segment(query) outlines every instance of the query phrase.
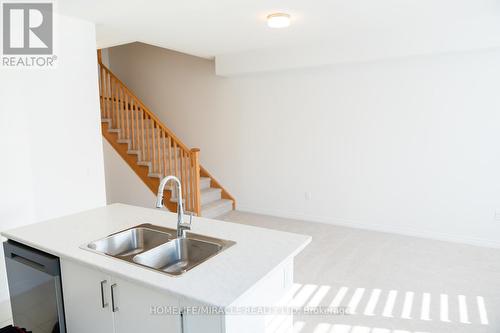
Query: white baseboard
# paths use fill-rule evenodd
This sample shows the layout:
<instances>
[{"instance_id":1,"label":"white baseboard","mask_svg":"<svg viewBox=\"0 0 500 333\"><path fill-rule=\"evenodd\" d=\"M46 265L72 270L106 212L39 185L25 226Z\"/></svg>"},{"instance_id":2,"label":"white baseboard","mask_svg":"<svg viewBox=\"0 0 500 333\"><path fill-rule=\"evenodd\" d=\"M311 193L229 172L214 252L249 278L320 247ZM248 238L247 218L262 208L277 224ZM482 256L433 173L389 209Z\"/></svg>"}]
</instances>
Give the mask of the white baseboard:
<instances>
[{"instance_id":1,"label":"white baseboard","mask_svg":"<svg viewBox=\"0 0 500 333\"><path fill-rule=\"evenodd\" d=\"M375 224L356 221L332 218L282 211L261 209L238 204L237 210L247 212L278 217L299 220L315 222L351 228L383 232L416 237L450 242L490 248L500 248L500 241L496 240L470 237L458 234L446 233L442 233L430 230L420 229L390 225Z\"/></svg>"}]
</instances>

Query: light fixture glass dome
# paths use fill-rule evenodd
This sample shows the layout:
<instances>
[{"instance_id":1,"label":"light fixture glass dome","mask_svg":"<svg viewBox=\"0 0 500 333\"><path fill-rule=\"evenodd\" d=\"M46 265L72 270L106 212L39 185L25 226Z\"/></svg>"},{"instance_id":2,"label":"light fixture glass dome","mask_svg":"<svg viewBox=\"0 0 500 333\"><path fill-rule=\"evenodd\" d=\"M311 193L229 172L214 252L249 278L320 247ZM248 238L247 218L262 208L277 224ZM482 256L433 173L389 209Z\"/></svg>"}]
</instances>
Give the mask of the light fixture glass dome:
<instances>
[{"instance_id":1,"label":"light fixture glass dome","mask_svg":"<svg viewBox=\"0 0 500 333\"><path fill-rule=\"evenodd\" d=\"M290 24L290 15L285 13L274 13L267 16L267 25L271 28L284 28L289 26Z\"/></svg>"}]
</instances>

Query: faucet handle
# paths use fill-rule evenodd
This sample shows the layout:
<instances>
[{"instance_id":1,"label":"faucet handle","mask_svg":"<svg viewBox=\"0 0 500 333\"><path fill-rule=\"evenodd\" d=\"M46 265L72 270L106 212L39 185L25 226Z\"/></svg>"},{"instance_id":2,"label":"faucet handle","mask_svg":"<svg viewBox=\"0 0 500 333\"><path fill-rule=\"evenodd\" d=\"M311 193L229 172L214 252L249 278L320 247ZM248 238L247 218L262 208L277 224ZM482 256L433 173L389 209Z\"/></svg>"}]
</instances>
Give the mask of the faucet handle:
<instances>
[{"instance_id":1,"label":"faucet handle","mask_svg":"<svg viewBox=\"0 0 500 333\"><path fill-rule=\"evenodd\" d=\"M192 219L194 214L193 212L185 212L185 215L186 213L189 217L189 225L193 224L192 223Z\"/></svg>"}]
</instances>

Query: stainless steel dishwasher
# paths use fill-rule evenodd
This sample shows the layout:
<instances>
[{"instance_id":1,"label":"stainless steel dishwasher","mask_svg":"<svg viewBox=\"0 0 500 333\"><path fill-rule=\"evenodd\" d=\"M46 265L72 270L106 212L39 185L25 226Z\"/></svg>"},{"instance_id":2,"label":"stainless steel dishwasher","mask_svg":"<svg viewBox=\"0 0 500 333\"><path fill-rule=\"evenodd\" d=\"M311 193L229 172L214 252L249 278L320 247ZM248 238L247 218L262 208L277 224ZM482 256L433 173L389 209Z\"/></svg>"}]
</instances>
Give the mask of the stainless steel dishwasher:
<instances>
[{"instance_id":1,"label":"stainless steel dishwasher","mask_svg":"<svg viewBox=\"0 0 500 333\"><path fill-rule=\"evenodd\" d=\"M64 314L59 258L16 242L9 240L3 243L12 312L14 325L36 333L66 333Z\"/></svg>"}]
</instances>

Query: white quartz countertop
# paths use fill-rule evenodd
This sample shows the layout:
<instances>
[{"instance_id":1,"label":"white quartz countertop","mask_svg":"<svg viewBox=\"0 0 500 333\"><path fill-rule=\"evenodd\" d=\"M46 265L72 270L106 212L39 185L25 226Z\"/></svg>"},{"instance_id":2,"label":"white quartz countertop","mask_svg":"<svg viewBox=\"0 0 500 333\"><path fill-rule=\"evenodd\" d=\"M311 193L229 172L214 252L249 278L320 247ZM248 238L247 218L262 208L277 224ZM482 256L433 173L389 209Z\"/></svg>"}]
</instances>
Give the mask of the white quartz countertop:
<instances>
[{"instance_id":1,"label":"white quartz countertop","mask_svg":"<svg viewBox=\"0 0 500 333\"><path fill-rule=\"evenodd\" d=\"M311 240L310 236L289 233L198 217L193 218L191 232L223 239L235 241L236 244L182 275L175 277L143 268L120 260L84 250L81 246L111 234L144 223L175 228L177 215L163 210L151 209L121 204L114 204L108 206L46 221L3 232L3 236L62 258L84 263L105 272L123 277L170 292L179 296L216 306L229 306L266 275L288 259L298 254Z\"/></svg>"}]
</instances>

